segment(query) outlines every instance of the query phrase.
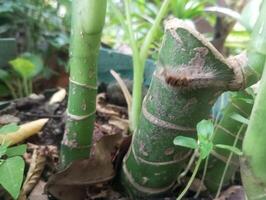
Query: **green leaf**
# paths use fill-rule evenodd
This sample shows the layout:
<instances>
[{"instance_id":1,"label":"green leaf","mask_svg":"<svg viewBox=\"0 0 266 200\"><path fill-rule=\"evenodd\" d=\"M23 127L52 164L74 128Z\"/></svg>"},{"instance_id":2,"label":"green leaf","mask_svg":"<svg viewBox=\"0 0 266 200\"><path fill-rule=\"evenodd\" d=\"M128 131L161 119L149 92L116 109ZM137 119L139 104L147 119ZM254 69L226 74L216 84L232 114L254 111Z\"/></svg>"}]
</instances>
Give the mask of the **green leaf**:
<instances>
[{"instance_id":1,"label":"green leaf","mask_svg":"<svg viewBox=\"0 0 266 200\"><path fill-rule=\"evenodd\" d=\"M9 78L9 74L6 70L0 69L0 80L4 81L8 79Z\"/></svg>"},{"instance_id":2,"label":"green leaf","mask_svg":"<svg viewBox=\"0 0 266 200\"><path fill-rule=\"evenodd\" d=\"M20 189L22 184L23 176L25 165L24 161L21 157L17 156L15 157L13 157L6 160L0 165L0 183L6 191L10 193L11 196L15 199L17 199L19 195Z\"/></svg>"},{"instance_id":3,"label":"green leaf","mask_svg":"<svg viewBox=\"0 0 266 200\"><path fill-rule=\"evenodd\" d=\"M4 143L5 144L1 144L0 147L0 158L4 155L6 154L8 148L8 144Z\"/></svg>"},{"instance_id":4,"label":"green leaf","mask_svg":"<svg viewBox=\"0 0 266 200\"><path fill-rule=\"evenodd\" d=\"M215 147L223 149L228 150L236 154L237 155L242 156L243 154L243 152L239 149L236 147L231 146L227 145L220 144L216 144Z\"/></svg>"},{"instance_id":5,"label":"green leaf","mask_svg":"<svg viewBox=\"0 0 266 200\"><path fill-rule=\"evenodd\" d=\"M246 98L237 98L240 100L245 102L245 103L253 105L254 103L254 99Z\"/></svg>"},{"instance_id":6,"label":"green leaf","mask_svg":"<svg viewBox=\"0 0 266 200\"><path fill-rule=\"evenodd\" d=\"M194 149L198 148L198 145L196 140L192 138L188 137L180 136L178 136L174 139L173 143L176 145L185 147L189 148Z\"/></svg>"},{"instance_id":7,"label":"green leaf","mask_svg":"<svg viewBox=\"0 0 266 200\"><path fill-rule=\"evenodd\" d=\"M202 159L206 159L204 158L208 157L211 152L213 148L213 144L210 142L206 140L204 140L200 142L200 158Z\"/></svg>"},{"instance_id":8,"label":"green leaf","mask_svg":"<svg viewBox=\"0 0 266 200\"><path fill-rule=\"evenodd\" d=\"M3 126L0 128L0 134L2 134L6 135L6 134L14 132L18 130L19 128L19 126L18 125L14 123L10 123L10 124Z\"/></svg>"},{"instance_id":9,"label":"green leaf","mask_svg":"<svg viewBox=\"0 0 266 200\"><path fill-rule=\"evenodd\" d=\"M24 145L14 146L16 147L11 147L7 149L6 154L8 157L11 157L23 155L26 151L27 147L27 145L23 144Z\"/></svg>"},{"instance_id":10,"label":"green leaf","mask_svg":"<svg viewBox=\"0 0 266 200\"><path fill-rule=\"evenodd\" d=\"M263 0L255 0L247 2L247 3L243 9L241 15L240 22L244 25L247 30L252 31L252 29L254 26L258 17L259 11L260 13L260 9L261 1Z\"/></svg>"},{"instance_id":11,"label":"green leaf","mask_svg":"<svg viewBox=\"0 0 266 200\"><path fill-rule=\"evenodd\" d=\"M248 124L249 122L250 121L241 115L237 113L232 113L230 117L235 120L243 124L249 125Z\"/></svg>"},{"instance_id":12,"label":"green leaf","mask_svg":"<svg viewBox=\"0 0 266 200\"><path fill-rule=\"evenodd\" d=\"M198 139L201 141L202 140L208 140L213 133L214 131L214 126L211 120L203 120L198 123L196 128L197 128Z\"/></svg>"},{"instance_id":13,"label":"green leaf","mask_svg":"<svg viewBox=\"0 0 266 200\"><path fill-rule=\"evenodd\" d=\"M23 78L27 79L33 76L35 70L35 66L30 60L20 57L18 58L17 58L9 62L12 66L14 70L20 74Z\"/></svg>"},{"instance_id":14,"label":"green leaf","mask_svg":"<svg viewBox=\"0 0 266 200\"><path fill-rule=\"evenodd\" d=\"M10 93L10 92L6 86L5 84L1 84L0 82L0 97L7 97ZM0 106L1 108L1 104Z\"/></svg>"},{"instance_id":15,"label":"green leaf","mask_svg":"<svg viewBox=\"0 0 266 200\"><path fill-rule=\"evenodd\" d=\"M41 56L35 54L27 53L29 52L25 53L21 56L21 57L26 59L32 62L34 66L34 70L31 76L32 77L36 76L37 75L42 71L44 67L42 58L41 57Z\"/></svg>"}]
</instances>

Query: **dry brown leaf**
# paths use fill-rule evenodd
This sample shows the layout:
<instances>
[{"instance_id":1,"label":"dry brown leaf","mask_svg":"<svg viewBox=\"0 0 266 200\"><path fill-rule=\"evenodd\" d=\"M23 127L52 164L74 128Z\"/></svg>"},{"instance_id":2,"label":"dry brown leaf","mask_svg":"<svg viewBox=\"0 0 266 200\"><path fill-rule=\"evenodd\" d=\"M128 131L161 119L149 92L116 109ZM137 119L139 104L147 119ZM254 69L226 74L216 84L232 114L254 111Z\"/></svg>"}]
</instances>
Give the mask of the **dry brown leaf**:
<instances>
[{"instance_id":1,"label":"dry brown leaf","mask_svg":"<svg viewBox=\"0 0 266 200\"><path fill-rule=\"evenodd\" d=\"M46 194L44 194L45 182L40 180L34 188L28 198L30 200L48 200L48 198Z\"/></svg>"},{"instance_id":2,"label":"dry brown leaf","mask_svg":"<svg viewBox=\"0 0 266 200\"><path fill-rule=\"evenodd\" d=\"M52 176L49 180L46 187L47 191L51 194L58 199L65 200L69 200L84 199L86 195L86 191L84 187L95 184L104 183L112 179L115 175L115 171L112 162L112 157L113 153L122 142L122 134L117 134L115 135L106 135L101 138L95 145L92 151L93 152L91 158L74 162L70 166L64 170Z\"/></svg>"},{"instance_id":3,"label":"dry brown leaf","mask_svg":"<svg viewBox=\"0 0 266 200\"><path fill-rule=\"evenodd\" d=\"M101 93L97 95L96 104L96 111L99 113L101 113L107 116L115 116L119 117L124 113L126 113L126 108L106 103L106 95L103 93Z\"/></svg>"},{"instance_id":4,"label":"dry brown leaf","mask_svg":"<svg viewBox=\"0 0 266 200\"><path fill-rule=\"evenodd\" d=\"M113 70L110 70L110 72L116 80L120 87L126 100L128 109L128 113L130 113L132 105L132 97L125 83L120 76L120 75Z\"/></svg>"},{"instance_id":5,"label":"dry brown leaf","mask_svg":"<svg viewBox=\"0 0 266 200\"><path fill-rule=\"evenodd\" d=\"M195 178L192 183L190 187L190 190L196 192L197 192L200 187L200 192L206 191L207 189L205 185L203 184L202 183L200 179L196 178Z\"/></svg>"},{"instance_id":6,"label":"dry brown leaf","mask_svg":"<svg viewBox=\"0 0 266 200\"><path fill-rule=\"evenodd\" d=\"M46 161L45 149L46 148L42 146L34 149L30 165L26 178L22 187L21 193L19 199L20 200L26 200L26 197L38 182L44 169Z\"/></svg>"},{"instance_id":7,"label":"dry brown leaf","mask_svg":"<svg viewBox=\"0 0 266 200\"><path fill-rule=\"evenodd\" d=\"M127 131L129 127L129 120L123 119L119 117L115 116L111 116L111 117L108 122L108 123L117 127L120 129Z\"/></svg>"},{"instance_id":8,"label":"dry brown leaf","mask_svg":"<svg viewBox=\"0 0 266 200\"><path fill-rule=\"evenodd\" d=\"M222 193L219 198L213 199L216 200L245 200L245 194L244 190L242 186L232 186L230 187L226 190L223 192Z\"/></svg>"},{"instance_id":9,"label":"dry brown leaf","mask_svg":"<svg viewBox=\"0 0 266 200\"><path fill-rule=\"evenodd\" d=\"M113 115L118 116L120 115L119 112L113 110L106 107L106 104L102 102L105 100L105 94L101 93L102 94L98 94L96 100L96 111L100 113L102 113L108 115Z\"/></svg>"}]
</instances>

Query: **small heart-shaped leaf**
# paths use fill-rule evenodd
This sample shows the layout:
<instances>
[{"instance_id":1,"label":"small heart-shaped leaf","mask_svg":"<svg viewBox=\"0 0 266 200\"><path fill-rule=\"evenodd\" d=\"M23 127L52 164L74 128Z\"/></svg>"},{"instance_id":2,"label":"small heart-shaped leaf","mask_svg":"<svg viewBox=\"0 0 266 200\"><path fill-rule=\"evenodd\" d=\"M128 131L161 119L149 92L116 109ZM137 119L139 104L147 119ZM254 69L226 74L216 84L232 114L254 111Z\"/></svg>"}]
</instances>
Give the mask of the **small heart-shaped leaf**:
<instances>
[{"instance_id":1,"label":"small heart-shaped leaf","mask_svg":"<svg viewBox=\"0 0 266 200\"><path fill-rule=\"evenodd\" d=\"M15 71L19 73L19 75L26 79L31 78L33 75L35 70L35 66L30 60L23 58L17 58L9 62L12 66Z\"/></svg>"},{"instance_id":2,"label":"small heart-shaped leaf","mask_svg":"<svg viewBox=\"0 0 266 200\"><path fill-rule=\"evenodd\" d=\"M208 140L213 133L214 131L214 126L211 120L203 120L198 123L196 128L197 128L198 139L201 141L202 140Z\"/></svg>"}]
</instances>

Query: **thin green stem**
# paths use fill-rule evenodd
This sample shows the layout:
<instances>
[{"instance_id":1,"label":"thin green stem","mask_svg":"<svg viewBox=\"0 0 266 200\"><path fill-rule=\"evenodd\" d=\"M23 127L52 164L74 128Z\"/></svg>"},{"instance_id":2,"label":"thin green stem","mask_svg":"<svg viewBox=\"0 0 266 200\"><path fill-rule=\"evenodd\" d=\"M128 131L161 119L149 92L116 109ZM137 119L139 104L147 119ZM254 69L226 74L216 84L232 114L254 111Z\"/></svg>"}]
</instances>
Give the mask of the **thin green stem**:
<instances>
[{"instance_id":1,"label":"thin green stem","mask_svg":"<svg viewBox=\"0 0 266 200\"><path fill-rule=\"evenodd\" d=\"M204 182L206 176L208 165L209 160L209 156L208 156L205 161L204 166L203 174L201 178L200 184L196 193L194 196L194 199L197 199L201 191L201 188Z\"/></svg>"},{"instance_id":2,"label":"thin green stem","mask_svg":"<svg viewBox=\"0 0 266 200\"><path fill-rule=\"evenodd\" d=\"M32 94L32 80L30 78L28 81L28 86L29 94Z\"/></svg>"},{"instance_id":3,"label":"thin green stem","mask_svg":"<svg viewBox=\"0 0 266 200\"><path fill-rule=\"evenodd\" d=\"M135 130L138 124L141 110L142 102L142 92L143 78L145 62L147 58L149 49L151 44L154 40L156 33L165 14L167 10L170 0L165 0L162 5L160 10L156 18L154 23L148 33L144 40L144 42L141 48L139 53L136 41L134 37L132 28L130 11L129 10L129 0L125 0L126 15L130 39L133 52L134 71L133 82L133 91L132 110L130 115L131 129Z\"/></svg>"},{"instance_id":4,"label":"thin green stem","mask_svg":"<svg viewBox=\"0 0 266 200\"><path fill-rule=\"evenodd\" d=\"M148 33L144 40L144 42L140 50L139 49L134 33L132 23L130 10L129 6L132 0L125 0L125 6L126 20L117 7L111 3L110 5L114 12L116 16L129 36L129 42L132 49L133 55L133 65L134 69L133 82L133 90L132 109L129 114L130 122L130 127L132 131L137 127L141 110L142 102L142 90L143 78L145 62L147 58L149 49L151 44L154 40L157 31L164 16L167 11L168 6L171 0L165 0L163 3L154 23Z\"/></svg>"},{"instance_id":5,"label":"thin green stem","mask_svg":"<svg viewBox=\"0 0 266 200\"><path fill-rule=\"evenodd\" d=\"M195 150L192 155L190 159L188 164L187 165L187 166L183 172L178 176L178 181L177 179L178 183L180 183L182 178L188 173L191 168L191 167L195 160L198 153L197 154L197 150Z\"/></svg>"},{"instance_id":6,"label":"thin green stem","mask_svg":"<svg viewBox=\"0 0 266 200\"><path fill-rule=\"evenodd\" d=\"M181 200L185 194L186 194L193 182L198 171L200 165L202 161L202 160L200 157L199 160L198 160L193 172L191 177L190 178L190 179L186 186L179 196L178 196L176 200Z\"/></svg>"},{"instance_id":7,"label":"thin green stem","mask_svg":"<svg viewBox=\"0 0 266 200\"><path fill-rule=\"evenodd\" d=\"M161 22L167 11L171 0L164 0L164 2L162 4L158 14L151 28L146 36L142 45L140 53L141 59L142 61L146 60L151 43L153 42L159 27Z\"/></svg>"},{"instance_id":8,"label":"thin green stem","mask_svg":"<svg viewBox=\"0 0 266 200\"><path fill-rule=\"evenodd\" d=\"M131 0L125 0L125 5L126 21L129 35L130 43L133 53L133 57L134 56L138 59L139 59L139 55L138 48L135 36L133 30L131 16L130 8L129 7Z\"/></svg>"},{"instance_id":9,"label":"thin green stem","mask_svg":"<svg viewBox=\"0 0 266 200\"><path fill-rule=\"evenodd\" d=\"M226 174L230 163L233 155L233 152L230 152L229 156L226 162L225 168L224 168L223 172L219 185L218 189L215 196L215 199L219 197L223 184L224 180ZM236 147L238 140L242 131L245 126L245 124L243 124L238 131L233 144L233 147Z\"/></svg>"},{"instance_id":10,"label":"thin green stem","mask_svg":"<svg viewBox=\"0 0 266 200\"><path fill-rule=\"evenodd\" d=\"M136 40L133 31L131 16L129 5L131 1L129 0L125 0L125 11L126 15L127 27L129 35L130 43L133 53L133 65L134 69L133 82L133 93L132 106L132 110L130 114L129 112L130 122L130 126L131 130L135 130L138 124L141 107L142 93L141 88L142 90L143 76L143 69L142 65L144 65L141 61Z\"/></svg>"},{"instance_id":11,"label":"thin green stem","mask_svg":"<svg viewBox=\"0 0 266 200\"><path fill-rule=\"evenodd\" d=\"M18 89L18 93L20 98L24 97L23 96L22 83L22 82L18 77L16 80L16 85Z\"/></svg>"},{"instance_id":12,"label":"thin green stem","mask_svg":"<svg viewBox=\"0 0 266 200\"><path fill-rule=\"evenodd\" d=\"M29 92L27 80L26 78L22 78L23 87L25 96L28 96L29 94Z\"/></svg>"},{"instance_id":13,"label":"thin green stem","mask_svg":"<svg viewBox=\"0 0 266 200\"><path fill-rule=\"evenodd\" d=\"M14 87L11 85L12 84L7 81L4 81L5 84L10 91L12 98L15 99L18 97L15 92L15 91Z\"/></svg>"},{"instance_id":14,"label":"thin green stem","mask_svg":"<svg viewBox=\"0 0 266 200\"><path fill-rule=\"evenodd\" d=\"M140 113L141 112L142 100L142 90L143 78L143 74L144 72L142 67L140 66L143 65L142 62L140 64L140 60L134 56L133 57L133 63L134 68L133 81L133 88L132 109L130 115L129 113L130 119L130 126L131 130L135 130L138 125Z\"/></svg>"}]
</instances>

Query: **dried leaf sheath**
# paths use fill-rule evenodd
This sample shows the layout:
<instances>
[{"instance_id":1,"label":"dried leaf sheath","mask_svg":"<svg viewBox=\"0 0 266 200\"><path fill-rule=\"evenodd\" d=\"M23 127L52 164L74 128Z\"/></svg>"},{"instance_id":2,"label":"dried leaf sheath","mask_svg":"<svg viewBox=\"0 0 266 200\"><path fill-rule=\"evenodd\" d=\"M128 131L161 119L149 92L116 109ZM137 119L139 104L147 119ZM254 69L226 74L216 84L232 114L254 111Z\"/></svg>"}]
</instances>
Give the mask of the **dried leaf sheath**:
<instances>
[{"instance_id":1,"label":"dried leaf sheath","mask_svg":"<svg viewBox=\"0 0 266 200\"><path fill-rule=\"evenodd\" d=\"M134 198L139 197L149 198L162 195L170 189L176 180L176 176L180 171L185 160L189 157L190 153L186 148L173 146L173 139L178 135L191 136L195 136L195 126L202 118L208 118L210 110L217 97L225 90L235 90L242 87L242 71L238 68L232 68L214 48L198 33L178 21L173 20L168 22L163 43L160 51L158 64L155 72L148 92L143 102L140 124L134 134L130 151L124 159L124 163L122 173L122 180L127 190Z\"/></svg>"}]
</instances>

